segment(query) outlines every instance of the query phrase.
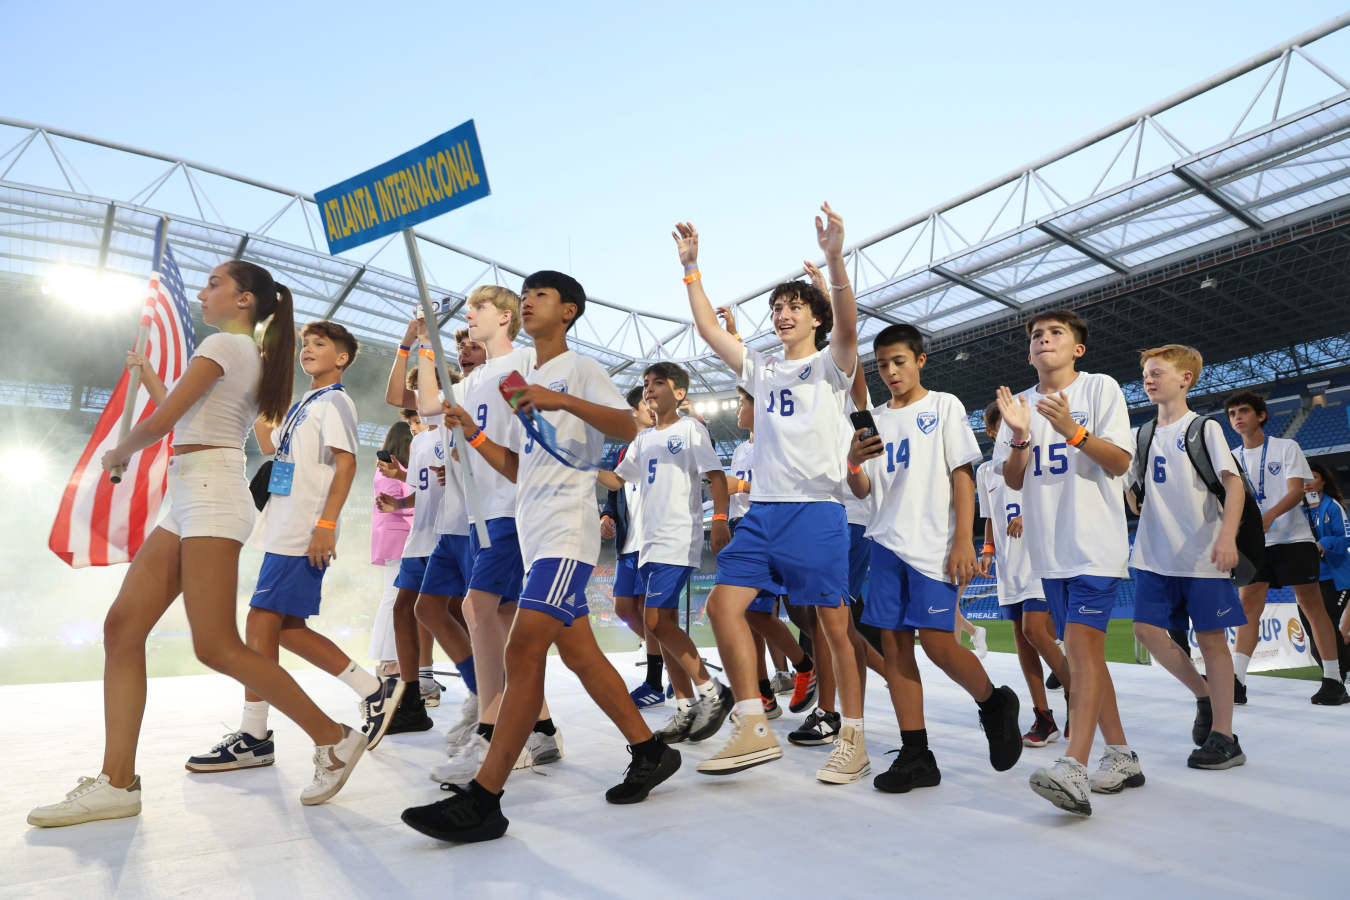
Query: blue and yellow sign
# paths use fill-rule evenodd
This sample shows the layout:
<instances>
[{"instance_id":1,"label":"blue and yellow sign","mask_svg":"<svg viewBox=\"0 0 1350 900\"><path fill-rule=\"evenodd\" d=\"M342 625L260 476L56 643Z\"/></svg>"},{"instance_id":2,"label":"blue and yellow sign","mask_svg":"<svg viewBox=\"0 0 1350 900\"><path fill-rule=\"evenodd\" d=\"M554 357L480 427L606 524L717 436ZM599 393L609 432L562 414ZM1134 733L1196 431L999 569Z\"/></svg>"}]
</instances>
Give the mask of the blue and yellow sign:
<instances>
[{"instance_id":1,"label":"blue and yellow sign","mask_svg":"<svg viewBox=\"0 0 1350 900\"><path fill-rule=\"evenodd\" d=\"M489 195L490 191L474 123L472 119L404 154L315 194L330 252L338 253L404 229Z\"/></svg>"}]
</instances>

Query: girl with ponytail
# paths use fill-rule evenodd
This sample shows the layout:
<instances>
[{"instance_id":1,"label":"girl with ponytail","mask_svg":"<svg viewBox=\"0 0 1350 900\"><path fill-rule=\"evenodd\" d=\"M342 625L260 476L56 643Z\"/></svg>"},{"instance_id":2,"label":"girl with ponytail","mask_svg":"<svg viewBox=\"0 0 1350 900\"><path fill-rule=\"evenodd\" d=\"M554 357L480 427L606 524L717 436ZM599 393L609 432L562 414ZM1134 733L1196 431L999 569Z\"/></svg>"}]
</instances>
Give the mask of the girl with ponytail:
<instances>
[{"instance_id":1,"label":"girl with ponytail","mask_svg":"<svg viewBox=\"0 0 1350 900\"><path fill-rule=\"evenodd\" d=\"M295 330L291 292L261 266L235 259L215 267L199 295L204 323L219 330L201 341L180 381L170 390L143 365L143 382L157 408L101 459L108 471L173 432L173 456L170 466L169 509L133 559L104 624L105 746L101 773L95 778L82 777L64 801L34 809L27 818L31 825L56 826L137 815L141 807L141 783L135 772L136 751L146 698L146 640L152 628L181 593L199 661L235 679L300 725L316 743L314 781L300 793L302 804L320 804L338 792L367 745L363 733L326 717L277 663L247 647L240 639L235 610L240 548L252 530L255 512L244 467L244 438L257 417L279 423L288 410L293 382ZM262 324L261 349L254 338Z\"/></svg>"}]
</instances>

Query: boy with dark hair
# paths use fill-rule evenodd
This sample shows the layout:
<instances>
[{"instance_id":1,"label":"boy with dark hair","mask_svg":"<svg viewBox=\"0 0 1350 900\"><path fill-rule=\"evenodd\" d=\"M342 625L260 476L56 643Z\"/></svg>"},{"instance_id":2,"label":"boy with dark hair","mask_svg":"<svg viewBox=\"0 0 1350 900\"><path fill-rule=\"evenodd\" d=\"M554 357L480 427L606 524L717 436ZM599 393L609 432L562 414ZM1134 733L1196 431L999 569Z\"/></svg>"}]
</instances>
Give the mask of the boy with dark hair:
<instances>
[{"instance_id":1,"label":"boy with dark hair","mask_svg":"<svg viewBox=\"0 0 1350 900\"><path fill-rule=\"evenodd\" d=\"M283 466L292 473L287 491L270 493L254 531L254 541L265 553L245 625L247 646L275 661L282 646L343 682L363 699L360 705L367 732L382 730L397 704L392 682L386 683L359 666L328 638L308 628L307 619L319 612L323 577L335 558L337 523L356 471L357 413L340 380L357 352L357 340L341 325L326 321L309 323L302 331L301 367L311 378L311 385L277 428L259 418L253 428L262 453L275 456L274 471ZM185 768L198 773L225 771L273 764L274 756L273 732L266 727L270 704L246 689L241 725L206 753L190 757Z\"/></svg>"},{"instance_id":2,"label":"boy with dark hair","mask_svg":"<svg viewBox=\"0 0 1350 900\"><path fill-rule=\"evenodd\" d=\"M885 327L873 340L877 370L890 392L890 401L871 411L876 430L857 429L848 453L848 485L857 497L870 499L871 591L861 620L882 630L886 679L901 732L901 748L889 770L873 779L876 789L894 794L939 784L940 774L927 740L921 679L915 658L915 633L928 657L976 700L993 768L1001 772L1013 767L1022 752L1017 695L1007 686L995 688L977 657L956 639L957 587L970 582L977 566L973 546L974 490L973 463L982 457L961 402L953 395L927 390L920 381L926 358L921 334L913 326L898 324Z\"/></svg>"},{"instance_id":3,"label":"boy with dark hair","mask_svg":"<svg viewBox=\"0 0 1350 900\"><path fill-rule=\"evenodd\" d=\"M1143 351L1140 360L1145 391L1157 405L1157 417L1146 428L1147 452L1134 459L1128 480L1140 501L1139 522L1131 557L1136 589L1134 634L1156 661L1192 691L1198 704L1191 737L1198 747L1187 760L1191 768L1224 769L1243 764L1246 759L1233 731L1232 662L1225 629L1246 624L1231 574L1239 559L1236 541L1245 496L1244 485L1217 421L1196 422L1197 415L1187 408L1186 395L1199 378L1203 363L1199 352L1188 346L1171 344ZM1221 478L1226 495L1222 504L1209 490L1191 460L1187 447L1196 428L1213 470ZM1167 631L1185 632L1188 618L1195 630L1196 640L1204 658L1208 680L1200 676L1190 659L1189 644L1183 651Z\"/></svg>"},{"instance_id":4,"label":"boy with dark hair","mask_svg":"<svg viewBox=\"0 0 1350 900\"><path fill-rule=\"evenodd\" d=\"M1117 382L1108 375L1077 372L1075 362L1086 352L1087 326L1072 309L1036 312L1027 323L1030 362L1040 376L1037 384L1015 396L1005 385L997 390L1002 423L994 452L995 468L1011 488L1022 491L1024 518L1023 535L1032 560L1031 575L1040 578L1065 645L1073 682L1069 706L1073 723L1065 756L1031 774L1031 788L1058 807L1084 816L1092 814L1089 791L1113 793L1145 783L1137 756L1127 745L1105 656L1105 638L1120 579L1126 576L1129 548L1124 507L1124 479L1133 451L1124 396ZM1099 724L1107 747L1090 779L1086 765Z\"/></svg>"},{"instance_id":5,"label":"boy with dark hair","mask_svg":"<svg viewBox=\"0 0 1350 900\"><path fill-rule=\"evenodd\" d=\"M1338 705L1350 702L1350 698L1340 677L1333 626L1325 609L1319 588L1320 554L1304 509L1304 485L1313 474L1297 441L1265 435L1264 426L1268 415L1264 398L1251 392L1239 392L1225 399L1225 411L1234 430L1242 437L1242 447L1235 453L1262 513L1266 547L1263 561L1251 581L1238 590L1247 623L1239 629L1234 653L1235 703L1246 703L1247 669L1258 642L1260 617L1270 587L1291 587L1299 607L1311 625L1312 636L1323 661L1323 682L1310 701L1317 705Z\"/></svg>"},{"instance_id":6,"label":"boy with dark hair","mask_svg":"<svg viewBox=\"0 0 1350 900\"><path fill-rule=\"evenodd\" d=\"M656 415L655 425L639 432L614 472L615 477L638 486L639 575L637 588L644 596L646 628L675 663L670 672L678 705L676 716L658 733L663 742L700 741L714 733L728 714L732 696L726 687L710 676L689 636L678 626L678 606L687 581L701 559L703 536L701 480L707 476L714 505L711 545L715 555L728 541L726 480L706 427L695 418L679 416L678 409L688 392L689 374L675 363L656 362L644 370L644 401Z\"/></svg>"},{"instance_id":7,"label":"boy with dark hair","mask_svg":"<svg viewBox=\"0 0 1350 900\"><path fill-rule=\"evenodd\" d=\"M568 349L565 334L584 311L585 295L581 285L565 274L544 270L528 277L523 284L521 315L536 352L525 386L512 397L518 411L505 446L492 441L466 409L446 405L447 417L465 429L465 441L505 477L517 484L516 519L527 572L506 649L507 681L494 734L477 776L466 787L452 786L454 797L403 812L403 821L417 831L446 841L469 842L501 838L508 824L499 807L502 788L529 735L543 699L544 667L549 648L556 645L563 663L577 674L586 690L626 737L632 759L623 782L605 793L609 803L638 803L679 768L681 755L652 734L629 697L621 677L597 645L588 620L585 586L599 555L593 475L584 462L601 458L605 436L631 441L637 432L633 418L602 366ZM542 417L548 426L540 432L536 419Z\"/></svg>"},{"instance_id":8,"label":"boy with dark hair","mask_svg":"<svg viewBox=\"0 0 1350 900\"><path fill-rule=\"evenodd\" d=\"M1040 579L1030 575L1030 557L1023 539L1022 497L1019 491L1013 491L995 471L992 461L980 466L976 474L977 489L980 511L985 519L985 542L978 560L979 573L988 578L994 559L998 560L996 590L1001 612L1011 620L1016 652L1033 701L1034 720L1031 728L1023 737L1023 746L1040 748L1058 739L1060 733L1048 704L1041 663L1043 658L1063 685L1070 684L1067 660L1055 641L1055 628ZM984 414L986 435L996 441L1001 420L997 401L986 406Z\"/></svg>"},{"instance_id":9,"label":"boy with dark hair","mask_svg":"<svg viewBox=\"0 0 1350 900\"><path fill-rule=\"evenodd\" d=\"M756 468L750 507L730 545L718 556L717 583L707 603L721 656L737 702L735 726L729 743L697 767L706 774L728 774L781 758L781 748L770 730L756 682L755 645L744 614L761 590L781 581L792 603L816 606L819 625L833 656L841 702L841 730L828 761L816 774L825 783L854 783L870 772L863 731L863 650L848 607L848 530L839 491L845 474L841 450L848 435L845 400L857 366L856 306L843 257L843 220L825 204L822 208L829 225L816 218L817 243L825 253L830 274L832 302L808 284L792 283L775 287L770 300L775 334L784 347L781 358L752 350L721 328L703 287L697 261L699 236L689 223L679 223L674 233L696 328L705 342L742 380L756 401Z\"/></svg>"}]
</instances>

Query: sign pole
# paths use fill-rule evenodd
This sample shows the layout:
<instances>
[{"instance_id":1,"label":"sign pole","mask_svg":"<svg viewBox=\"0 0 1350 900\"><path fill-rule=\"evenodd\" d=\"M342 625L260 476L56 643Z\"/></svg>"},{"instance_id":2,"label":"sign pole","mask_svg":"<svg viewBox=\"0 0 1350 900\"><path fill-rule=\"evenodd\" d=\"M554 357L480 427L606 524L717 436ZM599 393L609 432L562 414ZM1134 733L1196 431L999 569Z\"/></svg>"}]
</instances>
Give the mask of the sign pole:
<instances>
[{"instance_id":1,"label":"sign pole","mask_svg":"<svg viewBox=\"0 0 1350 900\"><path fill-rule=\"evenodd\" d=\"M451 396L451 383L447 357L443 350L439 327L432 304L413 228L407 228L402 230L418 292L421 309L427 326L427 334L434 351L444 393L447 398ZM481 548L491 545L473 477L467 462L467 446L461 429L457 424L453 429L456 446L461 448L459 464L464 481L466 499L474 520L474 525ZM451 464L447 458L447 467Z\"/></svg>"},{"instance_id":2,"label":"sign pole","mask_svg":"<svg viewBox=\"0 0 1350 900\"><path fill-rule=\"evenodd\" d=\"M131 430L135 409L135 399L140 386L141 371L139 365L130 371L122 418L119 424L117 442L119 445ZM143 309L134 345L134 352L139 355L144 355L147 343L151 318L150 301L147 296L147 303ZM168 217L161 217L154 257L152 261L152 272L159 265L167 238ZM124 464L111 470L109 474L110 483L120 483L126 468Z\"/></svg>"}]
</instances>

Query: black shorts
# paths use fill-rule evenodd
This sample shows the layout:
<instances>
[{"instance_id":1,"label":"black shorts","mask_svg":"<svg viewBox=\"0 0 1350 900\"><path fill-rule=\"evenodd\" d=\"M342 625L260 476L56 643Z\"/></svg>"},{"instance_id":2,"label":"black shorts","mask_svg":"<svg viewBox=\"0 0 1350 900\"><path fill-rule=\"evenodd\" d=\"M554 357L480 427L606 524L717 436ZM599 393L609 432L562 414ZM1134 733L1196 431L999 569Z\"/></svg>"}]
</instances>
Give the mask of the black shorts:
<instances>
[{"instance_id":1,"label":"black shorts","mask_svg":"<svg viewBox=\"0 0 1350 900\"><path fill-rule=\"evenodd\" d=\"M1249 583L1268 583L1271 588L1290 587L1319 583L1320 578L1320 559L1316 544L1312 542L1297 542L1299 543L1270 545L1265 548L1264 560Z\"/></svg>"}]
</instances>

